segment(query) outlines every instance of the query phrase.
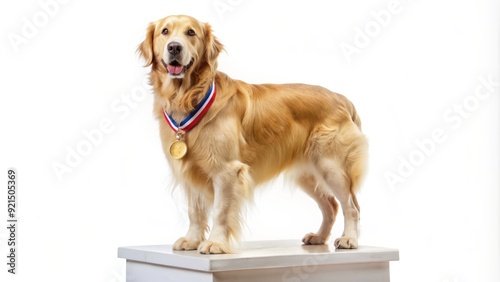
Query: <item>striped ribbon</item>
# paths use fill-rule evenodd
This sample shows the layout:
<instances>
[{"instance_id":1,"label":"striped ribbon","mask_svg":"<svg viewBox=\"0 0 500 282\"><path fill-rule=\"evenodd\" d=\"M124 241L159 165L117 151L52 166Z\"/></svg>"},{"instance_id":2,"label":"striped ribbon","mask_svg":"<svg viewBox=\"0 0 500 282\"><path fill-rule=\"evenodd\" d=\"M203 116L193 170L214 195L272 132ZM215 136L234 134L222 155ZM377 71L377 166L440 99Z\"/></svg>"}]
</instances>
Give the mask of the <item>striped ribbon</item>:
<instances>
[{"instance_id":1,"label":"striped ribbon","mask_svg":"<svg viewBox=\"0 0 500 282\"><path fill-rule=\"evenodd\" d=\"M163 114L168 124L172 129L173 131L177 132L180 130L186 132L196 126L206 113L215 99L216 93L215 81L213 81L204 98L189 115L178 124L164 109Z\"/></svg>"}]
</instances>

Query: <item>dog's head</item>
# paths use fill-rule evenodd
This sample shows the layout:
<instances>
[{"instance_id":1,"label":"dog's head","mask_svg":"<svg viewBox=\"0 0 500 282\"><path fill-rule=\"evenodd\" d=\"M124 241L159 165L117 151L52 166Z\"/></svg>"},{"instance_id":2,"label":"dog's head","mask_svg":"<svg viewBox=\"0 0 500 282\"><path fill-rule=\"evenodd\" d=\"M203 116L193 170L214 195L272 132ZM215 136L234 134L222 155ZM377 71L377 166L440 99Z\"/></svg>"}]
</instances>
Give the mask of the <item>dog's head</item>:
<instances>
[{"instance_id":1,"label":"dog's head","mask_svg":"<svg viewBox=\"0 0 500 282\"><path fill-rule=\"evenodd\" d=\"M169 78L176 79L182 79L186 76L188 76L195 70L199 70L204 67L209 67L211 71L215 71L217 57L223 48L222 44L212 35L210 24L202 23L192 17L186 16L170 16L159 20L150 24L148 28L145 40L139 45L138 50L146 61L146 66L152 65L155 70L161 69L167 73Z\"/></svg>"}]
</instances>

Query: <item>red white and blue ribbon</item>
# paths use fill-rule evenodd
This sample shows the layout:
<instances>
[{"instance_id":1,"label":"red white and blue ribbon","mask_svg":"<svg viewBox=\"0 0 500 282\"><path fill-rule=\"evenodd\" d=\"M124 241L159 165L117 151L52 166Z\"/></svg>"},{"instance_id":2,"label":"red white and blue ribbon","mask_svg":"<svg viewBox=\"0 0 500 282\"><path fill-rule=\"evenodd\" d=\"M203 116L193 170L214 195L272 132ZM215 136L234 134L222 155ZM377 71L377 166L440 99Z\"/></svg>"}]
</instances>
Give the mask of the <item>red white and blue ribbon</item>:
<instances>
[{"instance_id":1,"label":"red white and blue ribbon","mask_svg":"<svg viewBox=\"0 0 500 282\"><path fill-rule=\"evenodd\" d=\"M178 124L164 109L163 114L169 126L176 132L180 130L186 132L196 126L206 113L214 101L216 96L216 92L215 81L213 81L210 86L204 98L189 115Z\"/></svg>"}]
</instances>

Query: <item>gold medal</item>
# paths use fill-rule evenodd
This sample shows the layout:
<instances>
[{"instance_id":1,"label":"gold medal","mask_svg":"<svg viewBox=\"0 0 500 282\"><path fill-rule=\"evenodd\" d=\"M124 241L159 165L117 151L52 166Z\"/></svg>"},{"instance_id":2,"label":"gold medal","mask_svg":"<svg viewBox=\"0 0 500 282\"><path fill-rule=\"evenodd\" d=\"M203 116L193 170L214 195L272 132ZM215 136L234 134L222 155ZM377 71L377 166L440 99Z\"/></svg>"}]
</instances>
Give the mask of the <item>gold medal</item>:
<instances>
[{"instance_id":1,"label":"gold medal","mask_svg":"<svg viewBox=\"0 0 500 282\"><path fill-rule=\"evenodd\" d=\"M170 147L169 151L171 156L176 159L180 159L184 157L186 155L187 151L187 145L184 141L180 140L175 140L170 146Z\"/></svg>"}]
</instances>

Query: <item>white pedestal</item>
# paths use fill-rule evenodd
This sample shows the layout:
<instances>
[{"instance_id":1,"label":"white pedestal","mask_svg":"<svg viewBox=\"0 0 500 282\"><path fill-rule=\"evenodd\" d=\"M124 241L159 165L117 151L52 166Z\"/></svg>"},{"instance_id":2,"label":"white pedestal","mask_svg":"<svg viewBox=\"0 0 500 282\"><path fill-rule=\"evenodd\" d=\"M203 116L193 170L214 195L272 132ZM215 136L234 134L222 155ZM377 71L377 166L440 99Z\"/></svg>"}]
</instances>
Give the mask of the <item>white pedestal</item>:
<instances>
[{"instance_id":1,"label":"white pedestal","mask_svg":"<svg viewBox=\"0 0 500 282\"><path fill-rule=\"evenodd\" d=\"M236 254L210 255L203 255L195 251L173 251L171 245L162 245L127 247L119 247L118 252L118 257L126 259L126 282L168 282L172 281L189 282L219 282L226 281L237 282L252 281L265 282L272 281L295 282L304 281L375 282L390 281L389 262L399 260L399 250L374 247L362 246L355 250L335 250L332 245L304 245L299 241L260 241L242 243Z\"/></svg>"}]
</instances>

